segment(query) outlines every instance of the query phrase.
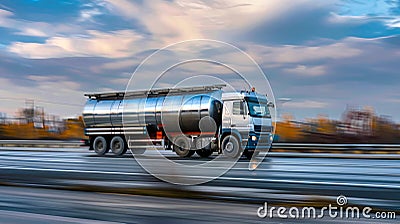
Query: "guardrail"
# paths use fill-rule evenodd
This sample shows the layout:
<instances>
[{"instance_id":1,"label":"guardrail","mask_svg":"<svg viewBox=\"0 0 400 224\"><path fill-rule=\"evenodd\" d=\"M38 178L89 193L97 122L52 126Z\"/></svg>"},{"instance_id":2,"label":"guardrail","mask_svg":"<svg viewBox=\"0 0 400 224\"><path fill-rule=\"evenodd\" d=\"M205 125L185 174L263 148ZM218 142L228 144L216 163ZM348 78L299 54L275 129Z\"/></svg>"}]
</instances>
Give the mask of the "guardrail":
<instances>
[{"instance_id":1,"label":"guardrail","mask_svg":"<svg viewBox=\"0 0 400 224\"><path fill-rule=\"evenodd\" d=\"M0 140L0 147L33 147L54 148L76 148L82 146L83 142L78 140L71 141L59 140Z\"/></svg>"},{"instance_id":2,"label":"guardrail","mask_svg":"<svg viewBox=\"0 0 400 224\"><path fill-rule=\"evenodd\" d=\"M338 153L336 152L348 153L352 152L353 153L400 153L400 144L326 144L304 143L273 143L271 151L280 152L290 151L305 152L325 152L330 153L328 152Z\"/></svg>"},{"instance_id":3,"label":"guardrail","mask_svg":"<svg viewBox=\"0 0 400 224\"><path fill-rule=\"evenodd\" d=\"M298 152L321 153L385 153L400 154L400 144L326 144L304 143L273 143L271 151L274 152ZM0 140L0 147L32 147L55 148L74 148L81 147L85 142L77 140L70 141L60 140Z\"/></svg>"}]
</instances>

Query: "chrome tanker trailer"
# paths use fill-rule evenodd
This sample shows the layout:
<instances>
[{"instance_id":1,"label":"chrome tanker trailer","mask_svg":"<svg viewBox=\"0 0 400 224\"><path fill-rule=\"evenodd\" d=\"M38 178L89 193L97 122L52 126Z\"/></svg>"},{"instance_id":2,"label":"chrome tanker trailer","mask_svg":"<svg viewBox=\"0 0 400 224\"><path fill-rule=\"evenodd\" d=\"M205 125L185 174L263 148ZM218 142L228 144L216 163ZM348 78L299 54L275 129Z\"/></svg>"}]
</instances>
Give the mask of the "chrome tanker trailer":
<instances>
[{"instance_id":1,"label":"chrome tanker trailer","mask_svg":"<svg viewBox=\"0 0 400 224\"><path fill-rule=\"evenodd\" d=\"M181 157L191 157L195 152L201 157L207 157L215 152L224 154L229 157L235 158L243 154L250 159L257 148L261 150L269 148L272 141L272 123L269 108L274 105L267 100L266 96L260 95L253 92L243 91L239 93L228 93L222 92L223 85L178 88L168 89L158 89L147 91L96 93L85 94L88 98L83 113L83 117L85 125L85 135L89 136L91 150L102 156L111 150L116 155L122 155L129 149L134 153L142 153L147 149L152 148L172 150Z\"/></svg>"}]
</instances>

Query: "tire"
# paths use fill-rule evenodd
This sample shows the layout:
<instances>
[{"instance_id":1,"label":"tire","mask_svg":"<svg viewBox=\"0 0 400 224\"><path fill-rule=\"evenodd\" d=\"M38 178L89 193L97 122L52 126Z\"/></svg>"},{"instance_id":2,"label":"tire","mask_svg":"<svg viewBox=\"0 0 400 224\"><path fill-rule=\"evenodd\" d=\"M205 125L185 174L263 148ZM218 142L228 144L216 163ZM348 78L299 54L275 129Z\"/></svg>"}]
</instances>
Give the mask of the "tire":
<instances>
[{"instance_id":1,"label":"tire","mask_svg":"<svg viewBox=\"0 0 400 224\"><path fill-rule=\"evenodd\" d=\"M230 158L238 158L241 156L242 150L239 143L238 139L234 136L233 135L229 135L225 137L224 138L222 141L222 145L221 143L223 154L226 156Z\"/></svg>"},{"instance_id":2,"label":"tire","mask_svg":"<svg viewBox=\"0 0 400 224\"><path fill-rule=\"evenodd\" d=\"M102 156L104 156L109 150L108 144L106 139L102 136L99 136L94 139L92 146L97 155Z\"/></svg>"},{"instance_id":3,"label":"tire","mask_svg":"<svg viewBox=\"0 0 400 224\"><path fill-rule=\"evenodd\" d=\"M111 150L114 154L116 156L120 156L126 153L127 149L125 141L122 137L118 136L114 136L111 141L110 146Z\"/></svg>"},{"instance_id":4,"label":"tire","mask_svg":"<svg viewBox=\"0 0 400 224\"><path fill-rule=\"evenodd\" d=\"M212 156L213 151L209 149L198 149L200 150L196 150L196 154L203 158L206 158L210 156L211 154Z\"/></svg>"},{"instance_id":5,"label":"tire","mask_svg":"<svg viewBox=\"0 0 400 224\"><path fill-rule=\"evenodd\" d=\"M253 156L257 156L259 155L259 151L251 150L252 151L246 150L245 150L243 154L247 157L246 158L250 160Z\"/></svg>"},{"instance_id":6,"label":"tire","mask_svg":"<svg viewBox=\"0 0 400 224\"><path fill-rule=\"evenodd\" d=\"M189 140L185 137L181 136L182 137L177 137L174 142L174 150L177 155L181 157L191 157L195 152L194 150L190 150L191 146L191 144Z\"/></svg>"}]
</instances>

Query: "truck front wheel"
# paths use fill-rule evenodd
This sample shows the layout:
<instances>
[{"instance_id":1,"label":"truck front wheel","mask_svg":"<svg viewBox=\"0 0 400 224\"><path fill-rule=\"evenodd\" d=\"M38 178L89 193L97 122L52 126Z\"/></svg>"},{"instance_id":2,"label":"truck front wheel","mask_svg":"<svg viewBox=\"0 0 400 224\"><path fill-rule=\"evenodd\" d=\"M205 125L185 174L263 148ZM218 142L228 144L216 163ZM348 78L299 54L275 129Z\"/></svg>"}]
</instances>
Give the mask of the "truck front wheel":
<instances>
[{"instance_id":1,"label":"truck front wheel","mask_svg":"<svg viewBox=\"0 0 400 224\"><path fill-rule=\"evenodd\" d=\"M239 158L241 155L242 151L238 140L235 136L229 135L225 137L224 138L221 144L223 152L224 155L230 158Z\"/></svg>"},{"instance_id":2,"label":"truck front wheel","mask_svg":"<svg viewBox=\"0 0 400 224\"><path fill-rule=\"evenodd\" d=\"M103 136L99 136L94 139L92 146L97 155L102 156L106 154L109 150L108 143L107 145L107 141Z\"/></svg>"}]
</instances>

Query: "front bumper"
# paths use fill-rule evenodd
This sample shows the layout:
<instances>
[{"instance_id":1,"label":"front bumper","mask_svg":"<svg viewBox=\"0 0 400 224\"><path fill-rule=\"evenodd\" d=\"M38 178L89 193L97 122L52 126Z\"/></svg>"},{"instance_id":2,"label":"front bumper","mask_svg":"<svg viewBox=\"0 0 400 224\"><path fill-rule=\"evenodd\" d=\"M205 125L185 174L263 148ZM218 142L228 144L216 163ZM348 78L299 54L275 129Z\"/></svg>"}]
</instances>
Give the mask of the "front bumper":
<instances>
[{"instance_id":1,"label":"front bumper","mask_svg":"<svg viewBox=\"0 0 400 224\"><path fill-rule=\"evenodd\" d=\"M251 132L248 139L245 149L250 150L254 150L256 149L268 151L270 148L273 140L273 136L272 133L266 132Z\"/></svg>"}]
</instances>

